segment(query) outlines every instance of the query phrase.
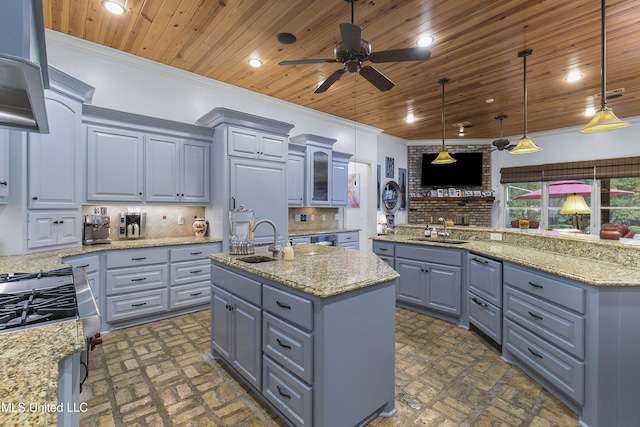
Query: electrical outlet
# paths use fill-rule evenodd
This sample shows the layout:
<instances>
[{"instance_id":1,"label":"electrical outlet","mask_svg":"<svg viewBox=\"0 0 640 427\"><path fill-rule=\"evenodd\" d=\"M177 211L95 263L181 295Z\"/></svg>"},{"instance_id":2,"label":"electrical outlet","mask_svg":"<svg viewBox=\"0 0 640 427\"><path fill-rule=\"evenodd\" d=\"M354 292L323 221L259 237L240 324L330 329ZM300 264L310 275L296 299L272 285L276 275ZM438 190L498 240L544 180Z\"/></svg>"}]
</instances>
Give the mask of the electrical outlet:
<instances>
[{"instance_id":1,"label":"electrical outlet","mask_svg":"<svg viewBox=\"0 0 640 427\"><path fill-rule=\"evenodd\" d=\"M184 225L184 217L181 215L179 215L177 220L177 224L180 225Z\"/></svg>"},{"instance_id":2,"label":"electrical outlet","mask_svg":"<svg viewBox=\"0 0 640 427\"><path fill-rule=\"evenodd\" d=\"M295 214L295 220L296 222L300 222L301 220L301 214Z\"/></svg>"},{"instance_id":3,"label":"electrical outlet","mask_svg":"<svg viewBox=\"0 0 640 427\"><path fill-rule=\"evenodd\" d=\"M502 234L500 233L490 233L490 240L495 241L502 241Z\"/></svg>"},{"instance_id":4,"label":"electrical outlet","mask_svg":"<svg viewBox=\"0 0 640 427\"><path fill-rule=\"evenodd\" d=\"M315 215L311 214L310 217L310 221L315 221Z\"/></svg>"},{"instance_id":5,"label":"electrical outlet","mask_svg":"<svg viewBox=\"0 0 640 427\"><path fill-rule=\"evenodd\" d=\"M322 221L325 221L326 219L326 215L324 214L322 214Z\"/></svg>"}]
</instances>

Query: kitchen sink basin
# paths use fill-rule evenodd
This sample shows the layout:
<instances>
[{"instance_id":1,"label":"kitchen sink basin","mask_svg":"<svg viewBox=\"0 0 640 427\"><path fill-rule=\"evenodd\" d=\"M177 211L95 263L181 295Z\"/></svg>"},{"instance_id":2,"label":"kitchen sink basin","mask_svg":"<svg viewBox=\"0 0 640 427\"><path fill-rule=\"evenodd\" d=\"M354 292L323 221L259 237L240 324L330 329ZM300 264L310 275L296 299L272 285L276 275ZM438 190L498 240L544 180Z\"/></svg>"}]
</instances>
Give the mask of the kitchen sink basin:
<instances>
[{"instance_id":1,"label":"kitchen sink basin","mask_svg":"<svg viewBox=\"0 0 640 427\"><path fill-rule=\"evenodd\" d=\"M260 255L249 255L251 256L246 256L238 258L238 260L249 263L261 263L265 262L276 261L278 258Z\"/></svg>"},{"instance_id":2,"label":"kitchen sink basin","mask_svg":"<svg viewBox=\"0 0 640 427\"><path fill-rule=\"evenodd\" d=\"M467 240L453 239L440 239L442 238L434 239L425 237L421 237L419 238L415 238L407 239L413 241L417 241L425 243L434 243L455 244L463 244L468 242Z\"/></svg>"}]
</instances>

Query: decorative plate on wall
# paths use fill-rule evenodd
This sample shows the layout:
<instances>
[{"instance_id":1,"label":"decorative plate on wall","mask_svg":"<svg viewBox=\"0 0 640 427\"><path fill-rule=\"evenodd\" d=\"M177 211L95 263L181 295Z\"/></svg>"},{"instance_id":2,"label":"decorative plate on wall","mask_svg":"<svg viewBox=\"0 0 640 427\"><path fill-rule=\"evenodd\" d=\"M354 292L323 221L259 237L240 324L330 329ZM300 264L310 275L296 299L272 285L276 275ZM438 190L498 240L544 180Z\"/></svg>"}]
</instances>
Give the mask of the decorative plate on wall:
<instances>
[{"instance_id":1,"label":"decorative plate on wall","mask_svg":"<svg viewBox=\"0 0 640 427\"><path fill-rule=\"evenodd\" d=\"M394 158L389 157L385 157L385 177L388 178L394 178Z\"/></svg>"}]
</instances>

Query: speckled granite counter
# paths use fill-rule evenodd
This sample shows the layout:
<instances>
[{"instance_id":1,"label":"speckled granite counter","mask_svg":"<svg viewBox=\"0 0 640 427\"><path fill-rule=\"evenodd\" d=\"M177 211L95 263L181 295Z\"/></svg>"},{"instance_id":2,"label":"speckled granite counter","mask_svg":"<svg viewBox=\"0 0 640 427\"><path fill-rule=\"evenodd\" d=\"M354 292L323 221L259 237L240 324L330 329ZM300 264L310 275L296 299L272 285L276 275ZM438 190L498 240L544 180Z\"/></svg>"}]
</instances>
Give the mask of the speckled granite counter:
<instances>
[{"instance_id":1,"label":"speckled granite counter","mask_svg":"<svg viewBox=\"0 0 640 427\"><path fill-rule=\"evenodd\" d=\"M396 279L400 275L372 253L365 252L335 247L309 244L294 246L295 259L291 261L278 260L260 263L248 263L241 261L244 256L232 255L226 253L208 255L211 260L231 266L315 296L326 297L362 288ZM255 255L272 256L267 250L257 250Z\"/></svg>"},{"instance_id":2,"label":"speckled granite counter","mask_svg":"<svg viewBox=\"0 0 640 427\"><path fill-rule=\"evenodd\" d=\"M512 231L489 229L476 229L457 227L451 228L452 236L458 239L469 239L465 244L451 244L419 241L414 239L421 236L424 226L400 226L395 236L378 236L375 240L421 245L438 246L462 249L499 260L517 264L596 286L640 286L640 252L640 248L608 242L589 241L579 238L537 235ZM491 241L488 236L490 232L503 234L503 241Z\"/></svg>"},{"instance_id":3,"label":"speckled granite counter","mask_svg":"<svg viewBox=\"0 0 640 427\"><path fill-rule=\"evenodd\" d=\"M83 246L29 254L6 256L0 256L0 273L27 272L33 272L41 270L49 270L61 267L61 259L65 257L74 256L113 250L168 246L213 243L218 243L223 241L218 238L172 237L170 238L152 238L136 240L129 240L115 241L110 244Z\"/></svg>"},{"instance_id":4,"label":"speckled granite counter","mask_svg":"<svg viewBox=\"0 0 640 427\"><path fill-rule=\"evenodd\" d=\"M66 357L84 350L85 342L81 321L71 320L0 334L0 398L3 405L0 414L0 425L5 426L57 426L57 411L48 410L46 405L58 405L58 363Z\"/></svg>"}]
</instances>

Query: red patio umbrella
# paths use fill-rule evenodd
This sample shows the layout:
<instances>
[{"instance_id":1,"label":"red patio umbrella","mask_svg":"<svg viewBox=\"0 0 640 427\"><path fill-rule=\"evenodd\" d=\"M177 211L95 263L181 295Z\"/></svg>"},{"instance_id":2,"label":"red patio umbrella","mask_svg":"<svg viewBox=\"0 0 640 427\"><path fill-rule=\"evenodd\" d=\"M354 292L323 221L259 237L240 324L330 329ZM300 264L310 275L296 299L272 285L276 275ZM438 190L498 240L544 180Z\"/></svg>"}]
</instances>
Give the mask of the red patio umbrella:
<instances>
[{"instance_id":1,"label":"red patio umbrella","mask_svg":"<svg viewBox=\"0 0 640 427\"><path fill-rule=\"evenodd\" d=\"M549 198L564 198L569 195L574 194L581 195L584 197L591 197L591 186L574 180L566 180L564 181L560 181L554 182L549 185ZM524 194L517 197L517 199L539 199L541 196L541 190L539 189ZM635 194L631 191L622 190L616 189L611 189L609 193L613 196L628 194Z\"/></svg>"}]
</instances>

